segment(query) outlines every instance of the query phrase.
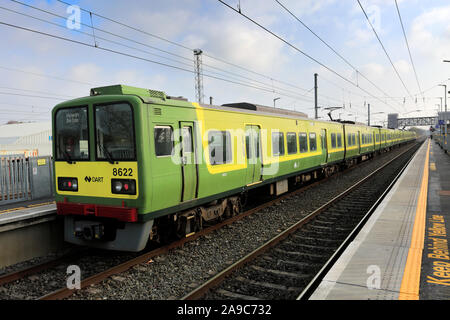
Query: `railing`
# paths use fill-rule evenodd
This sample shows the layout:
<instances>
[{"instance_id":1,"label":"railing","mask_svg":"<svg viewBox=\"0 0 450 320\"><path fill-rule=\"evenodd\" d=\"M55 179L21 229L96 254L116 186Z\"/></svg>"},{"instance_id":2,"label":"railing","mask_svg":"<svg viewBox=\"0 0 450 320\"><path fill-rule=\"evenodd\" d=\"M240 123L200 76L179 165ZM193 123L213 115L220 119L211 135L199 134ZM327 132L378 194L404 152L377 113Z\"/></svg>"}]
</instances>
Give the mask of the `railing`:
<instances>
[{"instance_id":1,"label":"railing","mask_svg":"<svg viewBox=\"0 0 450 320\"><path fill-rule=\"evenodd\" d=\"M43 157L31 157L27 158L22 155L2 155L0 158L0 205L16 202L24 201L43 198L51 198L54 193L52 179L53 178L51 156Z\"/></svg>"}]
</instances>

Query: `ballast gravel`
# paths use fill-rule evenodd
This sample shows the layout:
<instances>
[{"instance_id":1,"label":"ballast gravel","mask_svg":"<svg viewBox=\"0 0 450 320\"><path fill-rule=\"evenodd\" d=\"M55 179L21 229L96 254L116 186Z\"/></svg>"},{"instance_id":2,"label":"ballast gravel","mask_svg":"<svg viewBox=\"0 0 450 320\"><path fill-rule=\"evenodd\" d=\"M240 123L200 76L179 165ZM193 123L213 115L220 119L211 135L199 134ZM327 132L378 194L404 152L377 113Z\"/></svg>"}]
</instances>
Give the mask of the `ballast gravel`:
<instances>
[{"instance_id":1,"label":"ballast gravel","mask_svg":"<svg viewBox=\"0 0 450 320\"><path fill-rule=\"evenodd\" d=\"M168 253L133 267L127 271L109 278L100 283L75 292L69 299L82 300L107 300L112 299L139 300L158 299L162 300L179 299L224 269L289 227L305 216L321 206L372 171L391 159L410 146L408 145L378 156L361 164L344 174L334 176L329 180L291 197L234 223L213 232Z\"/></svg>"}]
</instances>

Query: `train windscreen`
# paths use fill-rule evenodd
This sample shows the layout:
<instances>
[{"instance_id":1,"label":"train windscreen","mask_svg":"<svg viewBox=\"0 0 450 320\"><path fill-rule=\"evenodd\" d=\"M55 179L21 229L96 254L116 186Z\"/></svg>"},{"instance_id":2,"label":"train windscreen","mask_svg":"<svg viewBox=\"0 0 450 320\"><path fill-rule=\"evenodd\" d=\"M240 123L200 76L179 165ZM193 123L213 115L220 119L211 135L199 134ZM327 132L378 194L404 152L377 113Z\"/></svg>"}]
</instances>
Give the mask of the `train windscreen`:
<instances>
[{"instance_id":1,"label":"train windscreen","mask_svg":"<svg viewBox=\"0 0 450 320\"><path fill-rule=\"evenodd\" d=\"M130 161L136 159L135 144L135 140L132 107L127 103L113 103L113 104L94 105L95 111L95 128L96 150L96 156L98 160L119 161Z\"/></svg>"},{"instance_id":2,"label":"train windscreen","mask_svg":"<svg viewBox=\"0 0 450 320\"><path fill-rule=\"evenodd\" d=\"M75 160L89 160L89 140L87 107L76 107L74 108L66 108L58 110L55 116L55 142L56 160L72 161Z\"/></svg>"}]
</instances>

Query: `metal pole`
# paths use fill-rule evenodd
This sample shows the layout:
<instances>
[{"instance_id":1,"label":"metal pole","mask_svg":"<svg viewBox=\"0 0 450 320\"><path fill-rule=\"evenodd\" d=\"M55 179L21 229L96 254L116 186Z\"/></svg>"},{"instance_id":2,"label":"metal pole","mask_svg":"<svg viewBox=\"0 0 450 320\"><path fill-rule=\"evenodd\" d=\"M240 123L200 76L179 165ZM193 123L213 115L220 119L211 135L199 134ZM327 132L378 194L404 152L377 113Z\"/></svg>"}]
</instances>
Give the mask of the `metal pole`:
<instances>
[{"instance_id":1,"label":"metal pole","mask_svg":"<svg viewBox=\"0 0 450 320\"><path fill-rule=\"evenodd\" d=\"M445 139L445 143L447 143L447 111L447 86L448 85L444 84L444 88L445 92L444 91L445 103L445 107L444 120L445 132L445 136L444 141ZM443 148L446 149L446 147Z\"/></svg>"},{"instance_id":2,"label":"metal pole","mask_svg":"<svg viewBox=\"0 0 450 320\"><path fill-rule=\"evenodd\" d=\"M203 90L203 84L202 63L202 59L201 54L202 56L202 50L198 49L194 49L194 55L195 59L194 60L195 80L195 84L196 96L197 100L199 103L203 103L203 95L204 97Z\"/></svg>"},{"instance_id":3,"label":"metal pole","mask_svg":"<svg viewBox=\"0 0 450 320\"><path fill-rule=\"evenodd\" d=\"M370 126L370 104L368 104L368 126Z\"/></svg>"},{"instance_id":4,"label":"metal pole","mask_svg":"<svg viewBox=\"0 0 450 320\"><path fill-rule=\"evenodd\" d=\"M316 72L314 75L314 83L315 101L315 119L318 119L318 90L317 81L318 75Z\"/></svg>"}]
</instances>

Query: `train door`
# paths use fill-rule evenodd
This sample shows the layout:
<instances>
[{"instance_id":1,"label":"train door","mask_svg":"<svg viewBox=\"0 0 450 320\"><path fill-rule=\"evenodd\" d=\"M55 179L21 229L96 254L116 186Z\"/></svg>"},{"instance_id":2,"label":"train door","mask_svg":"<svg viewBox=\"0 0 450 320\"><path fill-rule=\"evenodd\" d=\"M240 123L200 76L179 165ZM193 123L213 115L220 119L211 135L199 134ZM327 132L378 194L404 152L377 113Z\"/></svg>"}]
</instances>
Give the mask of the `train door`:
<instances>
[{"instance_id":1,"label":"train door","mask_svg":"<svg viewBox=\"0 0 450 320\"><path fill-rule=\"evenodd\" d=\"M357 136L358 150L358 154L361 154L361 133L359 130Z\"/></svg>"},{"instance_id":2,"label":"train door","mask_svg":"<svg viewBox=\"0 0 450 320\"><path fill-rule=\"evenodd\" d=\"M181 200L182 202L194 199L197 197L197 182L198 182L196 154L194 136L194 122L180 122L180 147L182 178L182 189Z\"/></svg>"},{"instance_id":3,"label":"train door","mask_svg":"<svg viewBox=\"0 0 450 320\"><path fill-rule=\"evenodd\" d=\"M321 129L321 138L322 156L323 161L322 164L323 164L327 163L328 159L328 154L327 137L327 133L326 129Z\"/></svg>"},{"instance_id":4,"label":"train door","mask_svg":"<svg viewBox=\"0 0 450 320\"><path fill-rule=\"evenodd\" d=\"M376 132L373 132L372 135L372 139L373 139L372 141L373 149L375 152L376 148Z\"/></svg>"},{"instance_id":5,"label":"train door","mask_svg":"<svg viewBox=\"0 0 450 320\"><path fill-rule=\"evenodd\" d=\"M245 137L246 155L247 162L246 183L247 185L255 183L261 181L261 171L262 165L261 160L260 139L261 141L260 132L260 127L256 125L246 125Z\"/></svg>"}]
</instances>

